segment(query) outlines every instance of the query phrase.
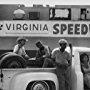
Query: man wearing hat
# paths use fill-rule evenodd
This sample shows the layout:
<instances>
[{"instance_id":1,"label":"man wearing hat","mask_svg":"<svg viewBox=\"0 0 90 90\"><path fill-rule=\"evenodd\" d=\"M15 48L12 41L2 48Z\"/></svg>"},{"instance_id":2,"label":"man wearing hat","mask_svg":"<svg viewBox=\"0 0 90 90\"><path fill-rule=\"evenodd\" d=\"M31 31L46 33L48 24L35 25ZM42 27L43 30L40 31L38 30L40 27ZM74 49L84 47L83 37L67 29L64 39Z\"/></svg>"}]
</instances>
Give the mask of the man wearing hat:
<instances>
[{"instance_id":1,"label":"man wearing hat","mask_svg":"<svg viewBox=\"0 0 90 90\"><path fill-rule=\"evenodd\" d=\"M21 37L17 38L17 42L16 40L17 43L14 48L13 52L19 55L25 57L23 58L29 59L29 56L26 54L24 46L26 42L27 41L29 41L24 37Z\"/></svg>"},{"instance_id":2,"label":"man wearing hat","mask_svg":"<svg viewBox=\"0 0 90 90\"><path fill-rule=\"evenodd\" d=\"M71 58L70 54L66 51L65 50L68 44L68 42L64 39L60 39L58 42L60 47L56 48L52 51L52 58L55 62L56 67L57 75L59 79L59 86L61 90L66 90L65 85L65 78L66 80L65 75L66 77L65 73L70 65L71 65Z\"/></svg>"}]
</instances>

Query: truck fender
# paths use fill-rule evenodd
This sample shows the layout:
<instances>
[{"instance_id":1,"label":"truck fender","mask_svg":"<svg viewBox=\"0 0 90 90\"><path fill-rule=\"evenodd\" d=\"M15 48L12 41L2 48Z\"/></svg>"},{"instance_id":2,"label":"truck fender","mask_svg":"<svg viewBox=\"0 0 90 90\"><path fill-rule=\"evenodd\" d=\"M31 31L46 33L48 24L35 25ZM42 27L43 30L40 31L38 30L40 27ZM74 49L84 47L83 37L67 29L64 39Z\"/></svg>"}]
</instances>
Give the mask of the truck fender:
<instances>
[{"instance_id":1,"label":"truck fender","mask_svg":"<svg viewBox=\"0 0 90 90\"><path fill-rule=\"evenodd\" d=\"M13 52L7 52L5 53L0 56L0 60L6 55L11 53Z\"/></svg>"},{"instance_id":2,"label":"truck fender","mask_svg":"<svg viewBox=\"0 0 90 90\"><path fill-rule=\"evenodd\" d=\"M46 89L42 89L45 90L59 90L58 78L57 78L56 74L49 72L29 72L23 73L23 72L20 74L21 73L14 75L15 76L11 79L10 84L9 90L37 90L36 87L40 88L38 90L40 89L41 82L43 84L46 84L41 86L45 86L48 88ZM51 86L50 87L50 82L53 82ZM53 88L51 88L53 84L54 84Z\"/></svg>"}]
</instances>

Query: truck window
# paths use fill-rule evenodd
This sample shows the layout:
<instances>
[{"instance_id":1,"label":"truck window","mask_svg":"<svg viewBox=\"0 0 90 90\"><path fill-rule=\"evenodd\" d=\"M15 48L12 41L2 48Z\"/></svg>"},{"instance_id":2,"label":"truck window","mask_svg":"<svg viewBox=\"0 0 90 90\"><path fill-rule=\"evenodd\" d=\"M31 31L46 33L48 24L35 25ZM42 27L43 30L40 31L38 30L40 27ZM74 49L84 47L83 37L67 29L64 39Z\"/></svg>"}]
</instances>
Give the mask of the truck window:
<instances>
[{"instance_id":1,"label":"truck window","mask_svg":"<svg viewBox=\"0 0 90 90\"><path fill-rule=\"evenodd\" d=\"M89 56L90 58L89 53L85 53L85 52L81 54L80 53L80 58L81 70L83 74L84 86L84 88L89 88L90 90L90 63Z\"/></svg>"}]
</instances>

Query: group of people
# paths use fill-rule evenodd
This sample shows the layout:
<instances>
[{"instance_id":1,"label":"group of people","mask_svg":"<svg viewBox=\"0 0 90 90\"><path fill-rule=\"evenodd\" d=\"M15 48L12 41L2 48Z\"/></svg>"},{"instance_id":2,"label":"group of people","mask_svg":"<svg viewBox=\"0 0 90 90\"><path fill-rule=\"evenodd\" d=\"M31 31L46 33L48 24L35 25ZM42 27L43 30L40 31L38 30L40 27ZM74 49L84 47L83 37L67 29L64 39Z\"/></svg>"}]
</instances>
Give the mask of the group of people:
<instances>
[{"instance_id":1,"label":"group of people","mask_svg":"<svg viewBox=\"0 0 90 90\"><path fill-rule=\"evenodd\" d=\"M44 45L41 41L37 41L36 43L36 47L38 48L36 55L36 60L39 61L43 61L43 66L42 66L43 68L47 67L49 63L51 63L57 68L56 71L60 73L57 73L58 78L60 79L59 81L60 85L59 83L60 86L59 86L62 90L66 90L65 85L66 81L69 81L64 78L68 76L65 76L68 74L66 73L65 75L65 73L70 66L71 64L71 58L70 54L66 51L65 50L68 44L68 43L65 39L61 39L57 42L59 43L59 47L54 49L54 50L51 51L50 47L46 45ZM30 57L26 54L24 46L27 40L27 39L23 37L24 38L20 37L17 39L17 45L15 45L13 52L24 57L24 58L29 59Z\"/></svg>"},{"instance_id":2,"label":"group of people","mask_svg":"<svg viewBox=\"0 0 90 90\"><path fill-rule=\"evenodd\" d=\"M37 41L36 43L36 47L38 48L36 55L36 57L35 57L37 61L42 62L43 62L43 63L42 67L45 68L51 63L52 64L56 67L57 76L60 80L59 79L59 83L61 90L68 90L71 88L69 87L68 89L67 89L65 85L67 84L65 83L68 83L70 87L70 78L68 77L70 77L67 71L70 68L71 64L71 57L70 53L69 53L66 51L65 50L68 44L68 43L65 39L61 39L57 42L59 43L59 47L54 49L54 50L51 51L50 47L46 45L44 45L41 41ZM85 53L84 53L80 55L81 67L81 69L84 75L84 81L86 85L86 86L90 88L90 67L89 58L87 54ZM27 39L23 37L19 37L17 40L17 43L14 48L13 52L25 58L26 59L30 59L30 57L26 54L24 46L26 42L27 41L28 41Z\"/></svg>"}]
</instances>

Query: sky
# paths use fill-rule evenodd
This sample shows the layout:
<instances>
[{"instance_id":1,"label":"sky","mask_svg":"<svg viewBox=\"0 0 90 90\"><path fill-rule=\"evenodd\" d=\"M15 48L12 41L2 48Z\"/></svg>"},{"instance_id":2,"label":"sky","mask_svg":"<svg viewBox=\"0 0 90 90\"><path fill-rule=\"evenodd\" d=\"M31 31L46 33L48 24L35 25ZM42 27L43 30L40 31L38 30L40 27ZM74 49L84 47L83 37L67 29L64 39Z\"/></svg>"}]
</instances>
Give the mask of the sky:
<instances>
[{"instance_id":1,"label":"sky","mask_svg":"<svg viewBox=\"0 0 90 90\"><path fill-rule=\"evenodd\" d=\"M33 6L33 4L43 4L44 6L47 5L53 6L56 5L90 5L90 0L0 0L0 4L24 4L26 6Z\"/></svg>"}]
</instances>

